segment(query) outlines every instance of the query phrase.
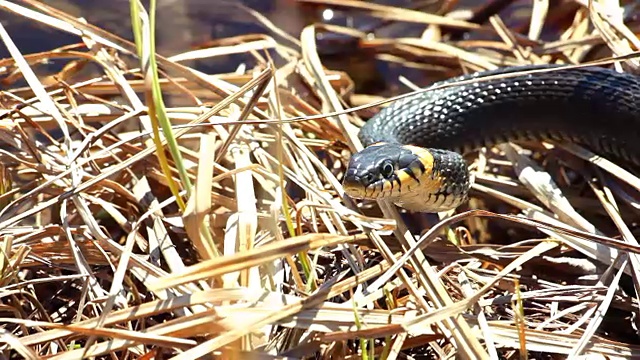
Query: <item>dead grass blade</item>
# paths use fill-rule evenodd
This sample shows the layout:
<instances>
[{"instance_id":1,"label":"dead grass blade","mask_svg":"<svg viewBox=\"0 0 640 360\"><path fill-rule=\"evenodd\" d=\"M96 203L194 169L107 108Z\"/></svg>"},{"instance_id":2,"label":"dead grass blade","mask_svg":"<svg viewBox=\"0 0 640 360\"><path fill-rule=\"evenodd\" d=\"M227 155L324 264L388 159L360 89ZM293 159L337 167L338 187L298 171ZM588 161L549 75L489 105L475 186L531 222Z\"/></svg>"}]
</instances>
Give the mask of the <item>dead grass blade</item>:
<instances>
[{"instance_id":1,"label":"dead grass blade","mask_svg":"<svg viewBox=\"0 0 640 360\"><path fill-rule=\"evenodd\" d=\"M203 262L197 265L174 278L170 278L166 277L160 281L150 284L151 289L163 289L193 281L214 277L243 269L248 269L279 257L285 254L292 255L301 252L325 247L334 246L346 242L350 242L366 238L363 236L344 236L328 234L308 234L289 239L282 243L272 243L256 249L248 249L233 256L210 260L209 262Z\"/></svg>"}]
</instances>

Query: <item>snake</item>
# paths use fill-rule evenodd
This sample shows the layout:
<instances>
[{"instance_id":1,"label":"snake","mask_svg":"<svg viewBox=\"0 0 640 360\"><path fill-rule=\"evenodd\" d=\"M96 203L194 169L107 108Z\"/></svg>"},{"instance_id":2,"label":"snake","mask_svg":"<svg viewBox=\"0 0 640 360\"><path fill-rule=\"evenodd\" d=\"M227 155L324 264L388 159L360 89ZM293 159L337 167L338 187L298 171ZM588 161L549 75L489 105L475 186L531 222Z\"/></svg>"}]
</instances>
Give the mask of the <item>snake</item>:
<instances>
[{"instance_id":1,"label":"snake","mask_svg":"<svg viewBox=\"0 0 640 360\"><path fill-rule=\"evenodd\" d=\"M488 147L507 142L533 140L577 144L608 160L635 166L640 164L640 77L610 68L595 66L579 67L545 64L507 67L473 73L434 83L424 91L396 100L373 116L359 130L358 137L365 148L352 154L344 173L342 184L345 193L354 199L367 200L388 200L400 207L413 212L440 212L455 209L467 201L473 181L464 155L483 147Z\"/></svg>"}]
</instances>

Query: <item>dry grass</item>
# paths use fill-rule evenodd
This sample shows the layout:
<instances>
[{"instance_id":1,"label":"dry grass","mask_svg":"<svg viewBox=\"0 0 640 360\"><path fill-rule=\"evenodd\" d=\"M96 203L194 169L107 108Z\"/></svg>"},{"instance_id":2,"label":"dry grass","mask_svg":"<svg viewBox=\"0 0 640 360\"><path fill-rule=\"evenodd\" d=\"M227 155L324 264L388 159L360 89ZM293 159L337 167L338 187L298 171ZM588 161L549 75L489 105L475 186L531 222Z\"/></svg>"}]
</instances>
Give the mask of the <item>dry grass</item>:
<instances>
[{"instance_id":1,"label":"dry grass","mask_svg":"<svg viewBox=\"0 0 640 360\"><path fill-rule=\"evenodd\" d=\"M0 61L4 87L0 126L0 221L3 357L10 358L76 359L81 357L193 359L202 356L233 358L472 358L640 358L638 329L640 284L637 234L640 180L620 167L576 146L545 143L506 144L468 156L476 181L470 204L447 215L403 214L391 204L357 204L345 197L339 181L350 153L362 148L357 138L358 125L388 99L357 93L347 73L324 68L316 47L316 32L334 32L358 39L356 51L442 79L460 73L528 63L611 64L624 71L637 71L638 31L638 5L606 1L536 1L526 7L529 18L520 29L510 29L496 13L499 1L466 12L453 1L431 6L432 13L355 1L302 0L306 6L329 5L379 18L381 26L397 21L424 25L422 37L372 38L357 30L313 24L293 38L253 10L235 5L265 27L265 32L214 41L208 47L169 57L154 56L154 10L132 3L135 44L33 0L15 3L0 0L0 10L79 36L79 44L36 54L22 54L0 24L0 37L12 56ZM239 53L252 55L257 66L226 74L207 75L182 64L187 60L226 56ZM57 74L38 77L39 69L49 59L64 59L67 66ZM463 31L473 36L467 39L451 37ZM552 40L539 40L545 28ZM413 79L400 79L410 87Z\"/></svg>"}]
</instances>

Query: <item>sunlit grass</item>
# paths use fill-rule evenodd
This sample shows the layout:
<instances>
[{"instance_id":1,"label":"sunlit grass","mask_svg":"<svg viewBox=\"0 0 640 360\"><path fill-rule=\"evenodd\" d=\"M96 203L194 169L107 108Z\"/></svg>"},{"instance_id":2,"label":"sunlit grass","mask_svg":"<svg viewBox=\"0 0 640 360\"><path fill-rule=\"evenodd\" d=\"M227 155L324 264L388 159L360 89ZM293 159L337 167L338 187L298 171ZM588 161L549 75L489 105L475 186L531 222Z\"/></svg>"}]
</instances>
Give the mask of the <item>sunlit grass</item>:
<instances>
[{"instance_id":1,"label":"sunlit grass","mask_svg":"<svg viewBox=\"0 0 640 360\"><path fill-rule=\"evenodd\" d=\"M6 13L77 36L78 44L35 54L22 54L9 27L0 35L12 58L0 60L4 83L0 161L0 286L3 291L2 339L6 353L14 357L60 359L85 357L190 359L199 357L392 359L414 356L486 358L497 357L576 356L633 357L640 352L629 331L638 308L635 295L618 290L624 276L634 275L640 250L631 227L638 219L636 199L640 181L632 173L577 146L529 142L496 146L467 156L476 179L470 203L439 219L403 212L388 203L356 203L345 196L340 183L349 154L362 148L357 136L359 125L389 100L384 94L360 93L348 73L330 68L319 54L318 33L330 31L359 39L350 51L364 53L371 61L413 71L386 95L399 95L459 73L528 63L603 64L636 62L638 20L619 21L617 5L576 1L576 9L558 20L549 1L536 1L527 11L528 17L517 29L493 12L479 25L457 7L430 9L433 13L359 1L300 0L311 8L325 6L382 20L381 26L410 23L424 27L422 35L370 35L348 27L307 25L299 34L288 34L264 16L235 2L219 2L220 11L239 13L263 27L264 32L214 40L196 51L185 44L183 54L156 54L159 3L130 1L131 42L41 2L0 3ZM232 74L205 74L189 66L190 59L231 58L240 52L247 55ZM52 60L67 62L60 73L42 75L42 64ZM605 323L605 315L614 317L615 328ZM472 36L450 38L458 30Z\"/></svg>"}]
</instances>

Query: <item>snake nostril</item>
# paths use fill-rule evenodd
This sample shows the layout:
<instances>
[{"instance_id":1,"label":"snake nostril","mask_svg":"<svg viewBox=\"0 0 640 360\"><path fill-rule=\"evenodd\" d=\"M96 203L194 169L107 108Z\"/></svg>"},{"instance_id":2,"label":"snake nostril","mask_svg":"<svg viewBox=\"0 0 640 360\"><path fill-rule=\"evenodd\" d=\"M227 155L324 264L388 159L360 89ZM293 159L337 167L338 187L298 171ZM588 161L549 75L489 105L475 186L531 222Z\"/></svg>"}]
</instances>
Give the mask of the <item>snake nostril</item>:
<instances>
[{"instance_id":1,"label":"snake nostril","mask_svg":"<svg viewBox=\"0 0 640 360\"><path fill-rule=\"evenodd\" d=\"M374 177L373 174L369 173L365 173L367 174L363 174L361 177L363 184L368 185L373 182Z\"/></svg>"}]
</instances>

